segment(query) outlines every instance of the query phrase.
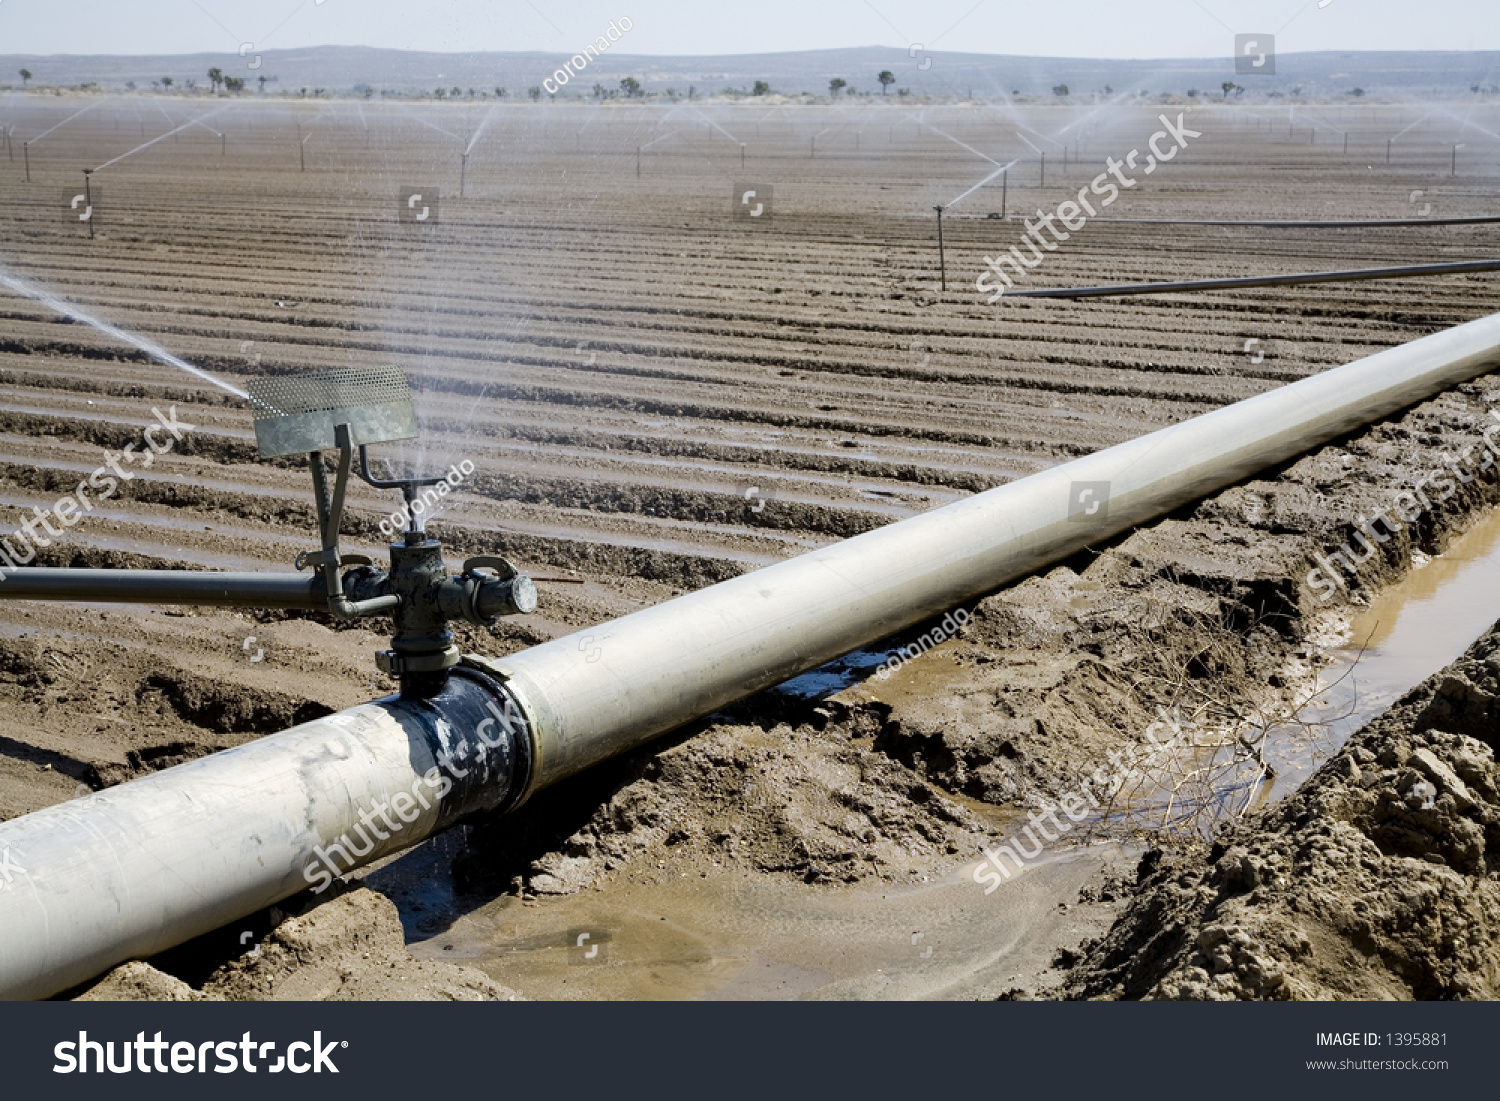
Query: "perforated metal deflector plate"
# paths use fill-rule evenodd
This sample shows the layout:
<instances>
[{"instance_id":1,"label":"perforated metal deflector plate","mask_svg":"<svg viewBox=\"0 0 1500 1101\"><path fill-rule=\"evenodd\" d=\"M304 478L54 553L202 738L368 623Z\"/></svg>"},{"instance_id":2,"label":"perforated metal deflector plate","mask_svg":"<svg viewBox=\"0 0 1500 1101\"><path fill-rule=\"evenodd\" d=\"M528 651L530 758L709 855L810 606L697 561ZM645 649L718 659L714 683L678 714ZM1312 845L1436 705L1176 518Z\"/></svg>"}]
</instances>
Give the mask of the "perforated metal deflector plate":
<instances>
[{"instance_id":1,"label":"perforated metal deflector plate","mask_svg":"<svg viewBox=\"0 0 1500 1101\"><path fill-rule=\"evenodd\" d=\"M403 373L396 367L346 369L327 373L257 379L248 384L260 457L273 458L293 454L336 449L335 426L348 423L353 446L414 438L418 433L409 386Z\"/></svg>"}]
</instances>

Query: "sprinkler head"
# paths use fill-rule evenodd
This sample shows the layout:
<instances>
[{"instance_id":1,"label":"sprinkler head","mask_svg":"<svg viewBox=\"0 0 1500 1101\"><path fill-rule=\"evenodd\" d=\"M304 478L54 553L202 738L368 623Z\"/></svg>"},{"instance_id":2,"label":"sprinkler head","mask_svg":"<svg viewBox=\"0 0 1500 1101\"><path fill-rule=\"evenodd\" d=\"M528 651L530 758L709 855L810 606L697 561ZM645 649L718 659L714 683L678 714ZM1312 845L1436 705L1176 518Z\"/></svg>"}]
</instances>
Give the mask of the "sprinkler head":
<instances>
[{"instance_id":1,"label":"sprinkler head","mask_svg":"<svg viewBox=\"0 0 1500 1101\"><path fill-rule=\"evenodd\" d=\"M449 624L460 619L478 626L491 626L498 616L530 613L538 602L534 583L503 558L482 555L466 560L458 577L448 575L439 542L425 534L420 518L442 495L427 487L456 484L461 475L379 478L370 470L368 446L418 436L408 383L396 367L254 380L246 387L255 410L257 443L263 459L305 452L309 455L319 524L320 550L298 554L296 568L315 567L325 581L330 612L345 620L389 614L393 624L391 649L377 653L377 667L400 680L402 695L427 698L441 691L460 656ZM398 542L390 544L390 572L377 571L368 557L341 554L339 543L344 502L351 472L375 489L398 489L403 495L408 523ZM339 460L335 485L330 496L323 451L336 451Z\"/></svg>"}]
</instances>

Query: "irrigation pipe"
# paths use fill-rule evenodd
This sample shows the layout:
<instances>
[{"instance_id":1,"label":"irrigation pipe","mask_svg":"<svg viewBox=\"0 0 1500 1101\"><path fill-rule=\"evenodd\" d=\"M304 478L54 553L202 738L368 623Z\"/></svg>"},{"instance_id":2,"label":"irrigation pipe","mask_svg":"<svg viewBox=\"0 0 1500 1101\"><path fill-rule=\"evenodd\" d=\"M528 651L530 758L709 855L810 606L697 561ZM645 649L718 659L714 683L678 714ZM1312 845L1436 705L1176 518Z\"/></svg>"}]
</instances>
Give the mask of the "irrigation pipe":
<instances>
[{"instance_id":1,"label":"irrigation pipe","mask_svg":"<svg viewBox=\"0 0 1500 1101\"><path fill-rule=\"evenodd\" d=\"M509 810L544 788L731 703L985 595L1077 552L1499 366L1500 313L1413 341L923 514L497 660L473 658L430 700L383 699L0 824L0 848L11 876L0 896L0 998L43 998L68 989L128 959L143 958L227 924L340 874L411 846L476 812Z\"/></svg>"},{"instance_id":2,"label":"irrigation pipe","mask_svg":"<svg viewBox=\"0 0 1500 1101\"><path fill-rule=\"evenodd\" d=\"M1007 291L1003 297L1062 298L1075 298L1119 296L1335 282L1349 282L1500 270L1500 259L1352 270L1175 282L1162 282L1014 291Z\"/></svg>"}]
</instances>

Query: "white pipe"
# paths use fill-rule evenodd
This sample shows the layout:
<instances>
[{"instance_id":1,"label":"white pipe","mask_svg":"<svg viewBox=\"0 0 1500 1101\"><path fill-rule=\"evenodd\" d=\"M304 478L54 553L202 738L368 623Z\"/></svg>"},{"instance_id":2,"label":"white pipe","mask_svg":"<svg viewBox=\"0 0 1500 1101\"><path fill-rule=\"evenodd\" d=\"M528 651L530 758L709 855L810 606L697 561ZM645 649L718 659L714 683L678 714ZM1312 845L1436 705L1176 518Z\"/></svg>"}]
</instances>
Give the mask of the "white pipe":
<instances>
[{"instance_id":1,"label":"white pipe","mask_svg":"<svg viewBox=\"0 0 1500 1101\"><path fill-rule=\"evenodd\" d=\"M943 507L491 663L530 719L538 741L528 794L676 726L985 594L1067 556L1500 365L1500 313L1399 346ZM1074 498L1089 483L1108 486L1081 505ZM1093 515L1069 514L1098 503Z\"/></svg>"},{"instance_id":2,"label":"white pipe","mask_svg":"<svg viewBox=\"0 0 1500 1101\"><path fill-rule=\"evenodd\" d=\"M1500 365L1500 315L1492 315L1241 402L931 512L485 665L504 686L468 673L454 676L438 701L371 704L0 825L0 866L14 873L0 891L0 997L47 997L123 961L159 951L307 889L317 853L360 828L363 815L423 782L444 752L466 761L458 788L358 859L354 867L421 840L474 810L510 806L534 791L697 717L970 600L1079 550ZM513 741L479 747L474 734L482 703L496 715L526 719L502 725ZM1091 515L1069 518L1079 483L1108 483L1107 502Z\"/></svg>"},{"instance_id":3,"label":"white pipe","mask_svg":"<svg viewBox=\"0 0 1500 1101\"><path fill-rule=\"evenodd\" d=\"M505 802L515 762L510 745L460 745L489 696L502 705L489 686L473 675L449 681L454 690L431 704L391 701L362 705L223 752L0 824L0 893L0 998L48 998L129 959L145 958L307 890L327 887L330 861L340 874L417 843L473 810Z\"/></svg>"}]
</instances>

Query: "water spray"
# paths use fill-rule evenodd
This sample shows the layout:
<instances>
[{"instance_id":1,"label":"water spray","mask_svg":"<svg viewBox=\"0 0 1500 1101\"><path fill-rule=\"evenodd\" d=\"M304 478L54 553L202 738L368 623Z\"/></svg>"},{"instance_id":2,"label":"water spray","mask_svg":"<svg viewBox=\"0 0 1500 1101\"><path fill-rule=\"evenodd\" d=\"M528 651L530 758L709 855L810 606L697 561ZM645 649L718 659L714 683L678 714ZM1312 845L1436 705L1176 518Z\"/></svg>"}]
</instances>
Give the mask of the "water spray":
<instances>
[{"instance_id":1,"label":"water spray","mask_svg":"<svg viewBox=\"0 0 1500 1101\"><path fill-rule=\"evenodd\" d=\"M178 126L171 130L107 161L92 170L97 173L171 136L175 145L177 133L193 125L203 125L201 120L217 114L225 108L217 108ZM163 113L167 118L169 123L174 121L163 109ZM202 128L218 133L206 125Z\"/></svg>"},{"instance_id":2,"label":"water spray","mask_svg":"<svg viewBox=\"0 0 1500 1101\"><path fill-rule=\"evenodd\" d=\"M221 380L167 351L152 341L95 317L72 303L31 282L0 268L0 284L7 287L28 298L41 303L61 314L132 346L161 362L179 369L241 399L249 399L248 393Z\"/></svg>"},{"instance_id":3,"label":"water spray","mask_svg":"<svg viewBox=\"0 0 1500 1101\"><path fill-rule=\"evenodd\" d=\"M196 125L221 138L221 157L224 156L226 147L225 142L225 133L215 129L202 122L201 118L192 120L186 125L191 126Z\"/></svg>"},{"instance_id":4,"label":"water spray","mask_svg":"<svg viewBox=\"0 0 1500 1101\"><path fill-rule=\"evenodd\" d=\"M641 173L641 159L642 151L652 145L676 135L678 131L674 130L658 137L636 148L636 174L639 179Z\"/></svg>"},{"instance_id":5,"label":"water spray","mask_svg":"<svg viewBox=\"0 0 1500 1101\"><path fill-rule=\"evenodd\" d=\"M49 135L69 122L97 106L99 103L91 103L70 115L41 133L32 138L31 142L37 142Z\"/></svg>"}]
</instances>

